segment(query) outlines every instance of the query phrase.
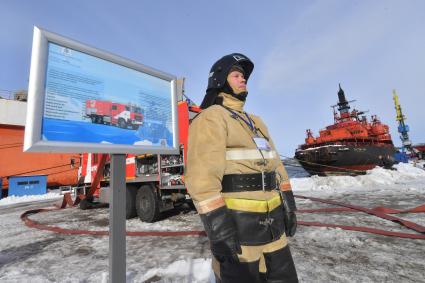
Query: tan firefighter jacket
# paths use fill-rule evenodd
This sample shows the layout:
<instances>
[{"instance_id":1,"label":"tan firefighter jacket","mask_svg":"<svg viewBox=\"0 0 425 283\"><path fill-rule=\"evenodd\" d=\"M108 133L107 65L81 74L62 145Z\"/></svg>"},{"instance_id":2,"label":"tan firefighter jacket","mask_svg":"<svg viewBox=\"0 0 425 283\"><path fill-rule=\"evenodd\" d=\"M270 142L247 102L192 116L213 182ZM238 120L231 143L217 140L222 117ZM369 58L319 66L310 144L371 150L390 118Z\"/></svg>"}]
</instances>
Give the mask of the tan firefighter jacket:
<instances>
[{"instance_id":1,"label":"tan firefighter jacket","mask_svg":"<svg viewBox=\"0 0 425 283\"><path fill-rule=\"evenodd\" d=\"M222 176L230 174L246 174L276 171L278 188L283 191L291 189L288 176L268 132L267 128L260 118L253 115L248 115L261 133L269 139L271 150L260 152L252 138L256 136L248 124L239 119L223 106L227 107L240 115L244 115L243 108L245 103L226 93L219 93L223 100L223 105L214 105L202 111L192 122L189 129L187 164L185 180L189 194L190 194L199 213L204 214L226 205L228 209L237 213L235 221L241 235L252 232L251 230L266 229L267 222L280 222L275 224L279 225L283 217L280 213L281 209L281 199L278 190L265 191L261 190L255 191L236 192L222 193ZM242 238L241 243L250 244L259 244L278 239L283 233L283 228L276 232L276 226L272 232L272 239L266 240L247 239L245 242ZM279 211L275 219L269 220L268 218L272 211ZM251 220L256 223L248 227L243 226ZM257 222L261 222L261 226L256 228ZM268 235L271 231L262 231Z\"/></svg>"}]
</instances>

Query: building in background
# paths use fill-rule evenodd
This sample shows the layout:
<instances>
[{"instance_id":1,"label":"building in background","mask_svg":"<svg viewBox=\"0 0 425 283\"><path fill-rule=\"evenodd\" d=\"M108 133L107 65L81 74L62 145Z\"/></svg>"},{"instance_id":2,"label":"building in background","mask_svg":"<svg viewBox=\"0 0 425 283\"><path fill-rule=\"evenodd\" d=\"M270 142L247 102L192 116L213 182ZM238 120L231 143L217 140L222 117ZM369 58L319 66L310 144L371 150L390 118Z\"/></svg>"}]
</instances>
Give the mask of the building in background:
<instances>
[{"instance_id":1,"label":"building in background","mask_svg":"<svg viewBox=\"0 0 425 283\"><path fill-rule=\"evenodd\" d=\"M68 185L74 185L78 183L78 171L80 156L79 154L38 153L23 153L23 147L27 104L25 91L19 91L13 94L14 100L8 99L0 98L0 178L2 178L2 183L3 191L8 189L9 185L8 178L11 176L47 175L47 187L56 187Z\"/></svg>"}]
</instances>

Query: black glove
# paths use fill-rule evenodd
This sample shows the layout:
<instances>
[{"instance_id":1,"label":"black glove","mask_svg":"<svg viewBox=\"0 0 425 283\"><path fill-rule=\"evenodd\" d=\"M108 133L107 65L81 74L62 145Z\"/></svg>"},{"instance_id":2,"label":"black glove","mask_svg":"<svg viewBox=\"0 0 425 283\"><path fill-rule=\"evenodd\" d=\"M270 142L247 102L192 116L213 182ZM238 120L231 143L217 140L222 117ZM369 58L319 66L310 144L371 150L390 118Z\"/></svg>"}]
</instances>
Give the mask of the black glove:
<instances>
[{"instance_id":1,"label":"black glove","mask_svg":"<svg viewBox=\"0 0 425 283\"><path fill-rule=\"evenodd\" d=\"M283 203L284 210L284 214L285 234L290 237L291 237L295 235L297 227L297 220L295 212L297 210L294 197L292 191L290 190L288 191L283 191L281 192Z\"/></svg>"},{"instance_id":2,"label":"black glove","mask_svg":"<svg viewBox=\"0 0 425 283\"><path fill-rule=\"evenodd\" d=\"M231 263L238 263L239 259L237 255L242 253L239 241L236 237L229 237L229 238L219 241L210 243L212 253L217 260L222 263L226 261L230 262Z\"/></svg>"},{"instance_id":3,"label":"black glove","mask_svg":"<svg viewBox=\"0 0 425 283\"><path fill-rule=\"evenodd\" d=\"M224 206L204 214L200 214L201 219L210 242L212 254L220 262L228 261L229 262L240 262L237 255L242 253L239 241L237 237L235 225L232 218L228 212L227 207Z\"/></svg>"}]
</instances>

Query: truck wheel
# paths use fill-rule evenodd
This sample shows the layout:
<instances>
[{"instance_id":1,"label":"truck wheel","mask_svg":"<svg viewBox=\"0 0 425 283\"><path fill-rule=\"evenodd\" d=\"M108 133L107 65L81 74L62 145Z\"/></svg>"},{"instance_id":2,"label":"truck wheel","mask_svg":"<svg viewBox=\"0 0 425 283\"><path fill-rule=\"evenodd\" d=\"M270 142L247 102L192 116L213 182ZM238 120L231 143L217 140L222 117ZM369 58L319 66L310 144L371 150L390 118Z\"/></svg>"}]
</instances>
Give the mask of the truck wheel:
<instances>
[{"instance_id":1,"label":"truck wheel","mask_svg":"<svg viewBox=\"0 0 425 283\"><path fill-rule=\"evenodd\" d=\"M136 198L137 188L133 186L126 186L126 219L130 219L135 217L137 216L136 203Z\"/></svg>"},{"instance_id":2,"label":"truck wheel","mask_svg":"<svg viewBox=\"0 0 425 283\"><path fill-rule=\"evenodd\" d=\"M89 208L89 204L87 199L82 199L79 204L79 208L82 210L87 210Z\"/></svg>"},{"instance_id":3,"label":"truck wheel","mask_svg":"<svg viewBox=\"0 0 425 283\"><path fill-rule=\"evenodd\" d=\"M160 218L160 212L159 208L160 204L155 192L152 187L148 185L144 185L139 188L137 192L136 199L136 208L138 217L144 222L148 222L150 223L154 222Z\"/></svg>"},{"instance_id":4,"label":"truck wheel","mask_svg":"<svg viewBox=\"0 0 425 283\"><path fill-rule=\"evenodd\" d=\"M126 128L127 126L127 125L124 119L120 118L118 121L118 124L120 128Z\"/></svg>"},{"instance_id":5,"label":"truck wheel","mask_svg":"<svg viewBox=\"0 0 425 283\"><path fill-rule=\"evenodd\" d=\"M93 203L94 199L93 196L86 196L86 198L82 199L79 204L79 207L81 210L85 210L95 208L94 201Z\"/></svg>"}]
</instances>

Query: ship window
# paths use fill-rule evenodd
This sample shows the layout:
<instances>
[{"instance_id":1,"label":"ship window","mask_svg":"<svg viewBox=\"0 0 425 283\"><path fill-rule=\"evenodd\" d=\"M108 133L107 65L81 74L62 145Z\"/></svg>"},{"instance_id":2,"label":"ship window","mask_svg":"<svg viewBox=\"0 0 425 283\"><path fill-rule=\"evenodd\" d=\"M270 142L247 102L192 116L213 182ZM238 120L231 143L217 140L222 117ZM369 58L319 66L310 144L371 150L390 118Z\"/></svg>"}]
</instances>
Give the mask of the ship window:
<instances>
[{"instance_id":1,"label":"ship window","mask_svg":"<svg viewBox=\"0 0 425 283\"><path fill-rule=\"evenodd\" d=\"M34 181L29 181L29 184L39 184L39 181L37 180L32 180Z\"/></svg>"},{"instance_id":2,"label":"ship window","mask_svg":"<svg viewBox=\"0 0 425 283\"><path fill-rule=\"evenodd\" d=\"M112 105L112 110L117 110L117 106L116 105Z\"/></svg>"},{"instance_id":3,"label":"ship window","mask_svg":"<svg viewBox=\"0 0 425 283\"><path fill-rule=\"evenodd\" d=\"M18 185L28 185L28 181L20 181L22 182L17 182Z\"/></svg>"}]
</instances>

